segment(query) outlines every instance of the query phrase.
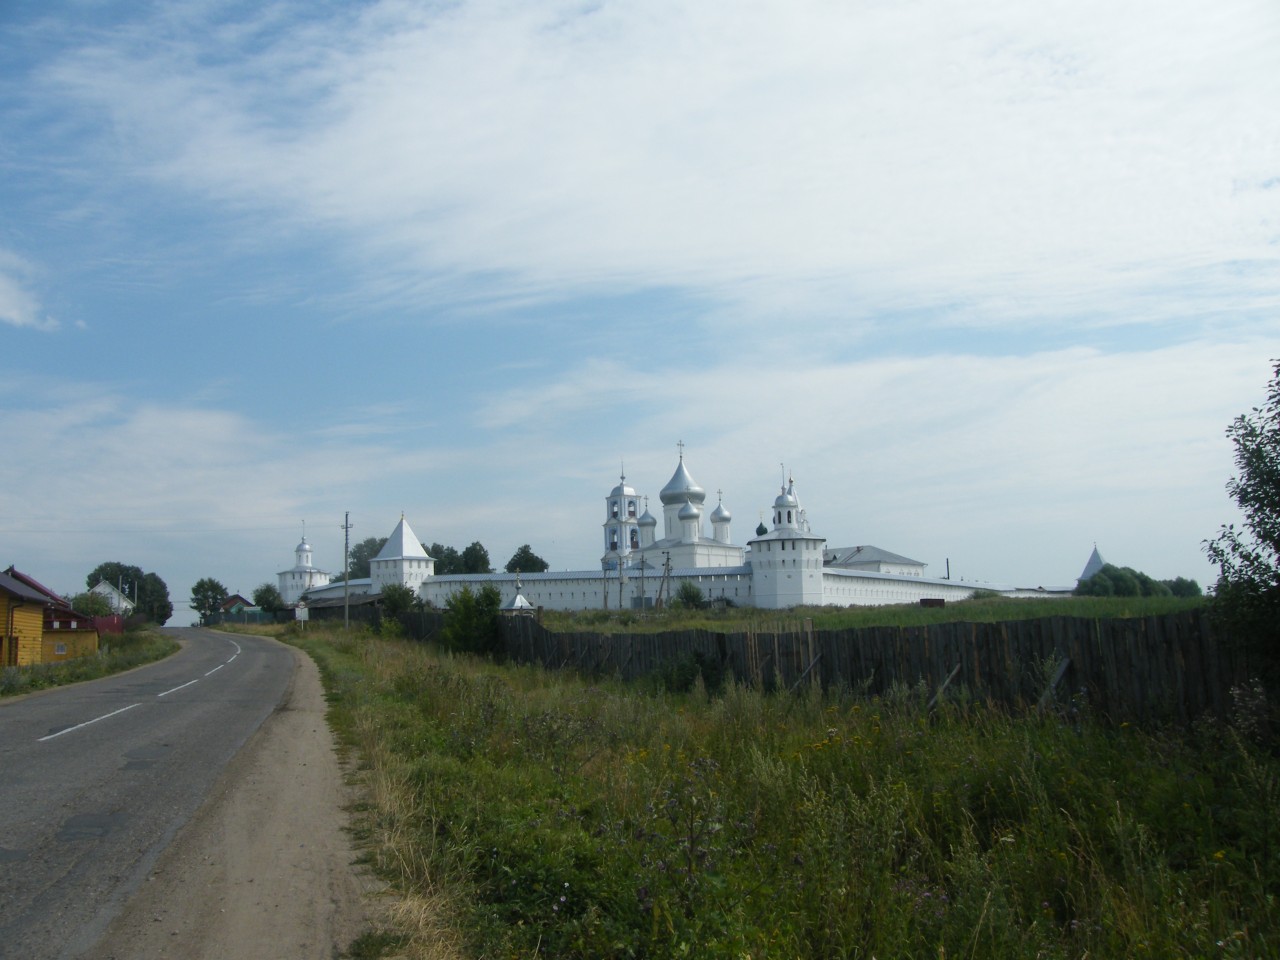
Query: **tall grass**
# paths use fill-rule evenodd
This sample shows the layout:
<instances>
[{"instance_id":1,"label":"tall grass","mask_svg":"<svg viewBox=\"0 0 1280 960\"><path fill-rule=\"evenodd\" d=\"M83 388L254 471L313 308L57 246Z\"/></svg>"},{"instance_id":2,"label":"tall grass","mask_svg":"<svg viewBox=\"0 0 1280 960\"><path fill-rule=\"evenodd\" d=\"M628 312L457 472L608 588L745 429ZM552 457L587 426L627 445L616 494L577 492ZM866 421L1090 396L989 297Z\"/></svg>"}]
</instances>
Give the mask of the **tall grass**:
<instances>
[{"instance_id":1,"label":"tall grass","mask_svg":"<svg viewBox=\"0 0 1280 960\"><path fill-rule=\"evenodd\" d=\"M543 622L549 629L566 631L589 630L602 633L625 632L652 632L701 628L727 632L810 619L818 629L838 629L871 626L918 626L947 622L992 622L1058 616L1093 618L1123 618L1153 616L1199 608L1207 602L1205 598L1145 597L1120 598L1111 597L1012 598L987 596L949 603L943 607L922 607L916 603L876 606L796 608L784 611L763 611L752 607L703 610L676 608L642 613L630 611L544 611Z\"/></svg>"},{"instance_id":2,"label":"tall grass","mask_svg":"<svg viewBox=\"0 0 1280 960\"><path fill-rule=\"evenodd\" d=\"M687 696L444 655L423 646L312 630L302 642L322 666L337 726L366 763L372 798L364 823L374 863L431 921L413 956L558 957L1262 957L1280 954L1280 827L1280 763L1234 727L1206 722L1189 731L1110 728L1082 719L1023 718L957 701L926 709L927 690L903 689L883 698L776 696L732 684L712 698L699 685Z\"/></svg>"},{"instance_id":3,"label":"tall grass","mask_svg":"<svg viewBox=\"0 0 1280 960\"><path fill-rule=\"evenodd\" d=\"M9 666L0 670L0 697L20 694L55 686L96 679L166 657L178 649L178 643L172 638L144 628L117 635L107 635L103 640L97 653L58 662L21 667Z\"/></svg>"}]
</instances>

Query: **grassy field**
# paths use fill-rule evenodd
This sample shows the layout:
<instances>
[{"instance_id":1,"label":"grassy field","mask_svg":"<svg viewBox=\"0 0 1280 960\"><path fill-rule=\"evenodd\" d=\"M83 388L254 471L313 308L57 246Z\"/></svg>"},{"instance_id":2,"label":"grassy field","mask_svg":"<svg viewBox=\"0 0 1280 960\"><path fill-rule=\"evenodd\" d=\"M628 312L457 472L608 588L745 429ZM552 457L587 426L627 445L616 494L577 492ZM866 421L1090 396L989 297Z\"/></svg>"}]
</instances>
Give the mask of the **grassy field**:
<instances>
[{"instance_id":1,"label":"grassy field","mask_svg":"<svg viewBox=\"0 0 1280 960\"><path fill-rule=\"evenodd\" d=\"M871 626L913 626L952 621L991 622L1057 616L1104 618L1123 617L1142 617L1199 608L1205 604L1205 598L1146 597L1120 598L1066 597L1049 599L982 596L974 599L949 603L944 607L927 608L912 604L866 607L813 607L774 612L742 607L712 610L672 609L642 614L601 610L570 612L545 611L542 622L550 629L563 631L590 630L605 633L628 632L654 632L703 628L726 632L810 618L818 629L835 629Z\"/></svg>"},{"instance_id":2,"label":"grassy field","mask_svg":"<svg viewBox=\"0 0 1280 960\"><path fill-rule=\"evenodd\" d=\"M1026 718L954 701L929 714L914 690L876 699L769 696L733 685L713 698L700 688L682 695L452 656L421 645L313 626L298 641L318 660L330 692L333 722L361 761L369 798L359 823L373 865L404 896L397 933L369 940L414 958L625 957L844 957L911 958L1262 957L1280 955L1280 763L1259 741L1256 702L1233 725L1204 721L1191 730L1110 728L1082 719Z\"/></svg>"},{"instance_id":3,"label":"grassy field","mask_svg":"<svg viewBox=\"0 0 1280 960\"><path fill-rule=\"evenodd\" d=\"M99 678L168 656L179 648L176 641L153 630L145 629L131 630L121 635L104 635L99 654L54 663L23 667L4 667L0 672L0 697L20 694L55 686Z\"/></svg>"}]
</instances>

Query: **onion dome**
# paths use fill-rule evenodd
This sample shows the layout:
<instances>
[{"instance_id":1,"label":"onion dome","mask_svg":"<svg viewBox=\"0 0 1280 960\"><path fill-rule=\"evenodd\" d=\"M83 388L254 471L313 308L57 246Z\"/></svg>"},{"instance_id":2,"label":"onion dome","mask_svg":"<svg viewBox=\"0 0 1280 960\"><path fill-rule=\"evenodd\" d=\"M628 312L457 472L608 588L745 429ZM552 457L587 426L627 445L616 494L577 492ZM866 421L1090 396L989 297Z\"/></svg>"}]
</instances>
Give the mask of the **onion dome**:
<instances>
[{"instance_id":1,"label":"onion dome","mask_svg":"<svg viewBox=\"0 0 1280 960\"><path fill-rule=\"evenodd\" d=\"M710 518L713 523L729 522L731 519L731 512L720 502L712 513Z\"/></svg>"},{"instance_id":2,"label":"onion dome","mask_svg":"<svg viewBox=\"0 0 1280 960\"><path fill-rule=\"evenodd\" d=\"M702 511L695 503L687 502L680 510L678 515L679 521L685 521L696 520L701 519Z\"/></svg>"},{"instance_id":3,"label":"onion dome","mask_svg":"<svg viewBox=\"0 0 1280 960\"><path fill-rule=\"evenodd\" d=\"M794 491L794 481L790 481L788 486L782 488L782 492L775 500L774 507L785 509L789 508L793 509L798 508L799 504Z\"/></svg>"},{"instance_id":4,"label":"onion dome","mask_svg":"<svg viewBox=\"0 0 1280 960\"><path fill-rule=\"evenodd\" d=\"M706 495L705 490L694 481L685 466L682 455L670 482L660 491L660 498L664 506L682 502L689 502L699 504L704 503Z\"/></svg>"},{"instance_id":5,"label":"onion dome","mask_svg":"<svg viewBox=\"0 0 1280 960\"><path fill-rule=\"evenodd\" d=\"M761 521L758 525L756 529L756 536L763 536L767 534L768 530L764 523Z\"/></svg>"},{"instance_id":6,"label":"onion dome","mask_svg":"<svg viewBox=\"0 0 1280 960\"><path fill-rule=\"evenodd\" d=\"M625 481L625 473L620 476L620 483L612 489L609 495L612 498L618 498L633 497L637 496L636 490Z\"/></svg>"},{"instance_id":7,"label":"onion dome","mask_svg":"<svg viewBox=\"0 0 1280 960\"><path fill-rule=\"evenodd\" d=\"M312 548L304 536L300 543L299 543L295 549L295 553L306 552L311 552Z\"/></svg>"},{"instance_id":8,"label":"onion dome","mask_svg":"<svg viewBox=\"0 0 1280 960\"><path fill-rule=\"evenodd\" d=\"M657 520L650 512L647 507L637 522L640 527L657 527Z\"/></svg>"}]
</instances>

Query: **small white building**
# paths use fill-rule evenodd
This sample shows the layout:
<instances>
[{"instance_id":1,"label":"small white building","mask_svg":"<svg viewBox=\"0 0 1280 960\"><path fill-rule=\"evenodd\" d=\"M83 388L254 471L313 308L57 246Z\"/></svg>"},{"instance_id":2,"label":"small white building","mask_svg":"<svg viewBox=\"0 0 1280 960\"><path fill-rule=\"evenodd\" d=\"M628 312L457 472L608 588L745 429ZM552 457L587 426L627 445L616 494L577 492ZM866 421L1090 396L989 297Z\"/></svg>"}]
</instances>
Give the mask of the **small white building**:
<instances>
[{"instance_id":1,"label":"small white building","mask_svg":"<svg viewBox=\"0 0 1280 960\"><path fill-rule=\"evenodd\" d=\"M295 549L295 565L291 568L278 573L278 589L286 606L294 606L307 591L326 585L332 580L330 574L315 567L312 561L312 549L305 536Z\"/></svg>"},{"instance_id":2,"label":"small white building","mask_svg":"<svg viewBox=\"0 0 1280 960\"><path fill-rule=\"evenodd\" d=\"M127 617L131 615L135 608L136 604L116 587L105 580L101 580L89 591L105 598L111 609L113 614Z\"/></svg>"}]
</instances>

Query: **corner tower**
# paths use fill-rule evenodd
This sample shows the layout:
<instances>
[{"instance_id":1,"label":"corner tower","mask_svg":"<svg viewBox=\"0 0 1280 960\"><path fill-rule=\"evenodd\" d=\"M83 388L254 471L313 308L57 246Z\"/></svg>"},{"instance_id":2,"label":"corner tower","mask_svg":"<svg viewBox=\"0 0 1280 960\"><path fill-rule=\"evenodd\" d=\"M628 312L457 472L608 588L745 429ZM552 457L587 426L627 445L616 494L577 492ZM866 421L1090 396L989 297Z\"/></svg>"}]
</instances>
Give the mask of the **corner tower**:
<instances>
[{"instance_id":1,"label":"corner tower","mask_svg":"<svg viewBox=\"0 0 1280 960\"><path fill-rule=\"evenodd\" d=\"M789 478L773 503L773 528L749 541L752 575L752 593L757 606L776 609L805 605L821 605L823 596L823 547L826 538L813 536L803 509L796 495L793 478Z\"/></svg>"}]
</instances>

